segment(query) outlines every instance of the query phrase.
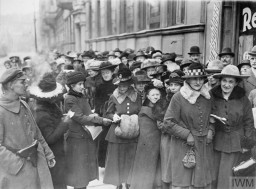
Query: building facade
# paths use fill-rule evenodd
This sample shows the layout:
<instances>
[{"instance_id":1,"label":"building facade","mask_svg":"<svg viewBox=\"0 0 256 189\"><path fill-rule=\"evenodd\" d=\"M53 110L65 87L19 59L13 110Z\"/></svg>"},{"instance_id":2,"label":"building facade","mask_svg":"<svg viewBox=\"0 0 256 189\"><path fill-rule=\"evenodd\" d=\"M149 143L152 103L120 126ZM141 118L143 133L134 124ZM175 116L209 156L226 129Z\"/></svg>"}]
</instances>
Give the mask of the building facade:
<instances>
[{"instance_id":1,"label":"building facade","mask_svg":"<svg viewBox=\"0 0 256 189\"><path fill-rule=\"evenodd\" d=\"M127 48L131 48L137 50L148 46L152 46L165 52L173 52L187 58L190 47L195 45L200 47L202 55L202 63L215 59L223 47L230 47L236 53L235 64L237 64L241 59L246 58L246 53L251 49L255 42L255 31L256 3L252 1L243 2L235 1L216 1L211 0L207 1L203 0L194 1L178 0L75 0L49 0L48 5L56 5L56 13L53 20L54 24L54 40L52 40L51 46L65 52L70 50L74 50L80 52L91 49L101 51L112 50L117 47L123 50Z\"/></svg>"}]
</instances>

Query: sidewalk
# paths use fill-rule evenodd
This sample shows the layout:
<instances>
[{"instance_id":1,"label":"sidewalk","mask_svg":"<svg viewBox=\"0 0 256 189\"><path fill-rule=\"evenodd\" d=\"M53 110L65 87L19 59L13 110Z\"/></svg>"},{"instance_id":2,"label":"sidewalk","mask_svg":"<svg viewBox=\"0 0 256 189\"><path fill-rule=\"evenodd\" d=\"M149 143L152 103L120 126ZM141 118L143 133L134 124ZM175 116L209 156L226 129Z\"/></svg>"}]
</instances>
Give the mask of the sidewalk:
<instances>
[{"instance_id":1,"label":"sidewalk","mask_svg":"<svg viewBox=\"0 0 256 189\"><path fill-rule=\"evenodd\" d=\"M104 184L103 182L104 170L106 169L102 168L99 168L99 180L95 180L90 182L88 187L86 188L91 189L116 189L116 186ZM69 187L68 185L67 189L73 189L73 187Z\"/></svg>"}]
</instances>

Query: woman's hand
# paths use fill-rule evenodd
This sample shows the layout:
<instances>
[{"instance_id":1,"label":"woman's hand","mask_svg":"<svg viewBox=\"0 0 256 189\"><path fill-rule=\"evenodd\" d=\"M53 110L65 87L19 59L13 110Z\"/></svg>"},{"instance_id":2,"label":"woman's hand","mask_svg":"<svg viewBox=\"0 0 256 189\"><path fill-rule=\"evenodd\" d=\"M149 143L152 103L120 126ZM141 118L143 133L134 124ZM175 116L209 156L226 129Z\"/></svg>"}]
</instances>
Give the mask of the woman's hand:
<instances>
[{"instance_id":1,"label":"woman's hand","mask_svg":"<svg viewBox=\"0 0 256 189\"><path fill-rule=\"evenodd\" d=\"M111 119L103 118L103 125L106 126L110 126L112 124L112 120Z\"/></svg>"},{"instance_id":2,"label":"woman's hand","mask_svg":"<svg viewBox=\"0 0 256 189\"><path fill-rule=\"evenodd\" d=\"M113 122L115 122L115 123L121 120L121 117L116 114L114 114L113 118Z\"/></svg>"},{"instance_id":3,"label":"woman's hand","mask_svg":"<svg viewBox=\"0 0 256 189\"><path fill-rule=\"evenodd\" d=\"M195 143L193 135L190 133L189 134L187 138L187 144L190 146L194 146L194 142Z\"/></svg>"},{"instance_id":4,"label":"woman's hand","mask_svg":"<svg viewBox=\"0 0 256 189\"><path fill-rule=\"evenodd\" d=\"M208 144L210 144L212 142L213 138L213 131L211 130L209 130L207 135L206 142Z\"/></svg>"}]
</instances>

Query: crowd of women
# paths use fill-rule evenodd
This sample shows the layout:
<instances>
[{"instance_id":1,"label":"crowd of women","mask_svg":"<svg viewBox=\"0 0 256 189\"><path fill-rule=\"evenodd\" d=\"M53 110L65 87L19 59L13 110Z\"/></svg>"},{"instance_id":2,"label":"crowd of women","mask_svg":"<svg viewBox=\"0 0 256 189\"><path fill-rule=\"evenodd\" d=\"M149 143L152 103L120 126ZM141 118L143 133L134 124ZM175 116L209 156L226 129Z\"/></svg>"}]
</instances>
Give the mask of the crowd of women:
<instances>
[{"instance_id":1,"label":"crowd of women","mask_svg":"<svg viewBox=\"0 0 256 189\"><path fill-rule=\"evenodd\" d=\"M66 188L67 185L76 188L86 188L91 181L99 177L98 167L105 167L103 183L115 185L119 189L123 188L138 189L161 189L210 188L225 189L229 188L230 177L234 176L233 168L245 160L256 157L254 120L252 110L255 100L256 80L254 75L256 68L256 46L251 50L249 60L244 60L237 66L218 59L209 62L206 66L200 63L200 50L197 46L190 47L189 58L177 57L176 53L164 53L151 47L134 52L131 48L122 52L118 48L113 51L107 52L86 51L82 53L69 52L65 54L54 52L55 60L50 63L52 71L44 74L39 83L33 86L33 66L28 62L22 68L30 81L28 88L28 95L25 97L31 108L38 126L42 134L55 156L56 165L50 169L55 189ZM231 50L227 48L218 56L233 56ZM94 139L92 132L102 126L102 132ZM5 63L7 69L11 66L10 61ZM254 170L248 174L254 176Z\"/></svg>"}]
</instances>

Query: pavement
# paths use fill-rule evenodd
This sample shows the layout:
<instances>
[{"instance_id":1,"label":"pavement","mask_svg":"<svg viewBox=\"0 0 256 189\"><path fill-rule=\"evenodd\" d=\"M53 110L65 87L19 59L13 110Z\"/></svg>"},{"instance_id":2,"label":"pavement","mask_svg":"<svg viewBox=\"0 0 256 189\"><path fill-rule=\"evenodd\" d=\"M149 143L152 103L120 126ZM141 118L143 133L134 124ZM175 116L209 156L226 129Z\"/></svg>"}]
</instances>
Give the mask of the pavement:
<instances>
[{"instance_id":1,"label":"pavement","mask_svg":"<svg viewBox=\"0 0 256 189\"><path fill-rule=\"evenodd\" d=\"M105 184L103 183L104 171L106 169L102 168L99 168L99 180L94 180L90 182L87 188L88 189L116 189L116 186L112 185ZM67 189L73 189L73 187L68 186Z\"/></svg>"}]
</instances>

